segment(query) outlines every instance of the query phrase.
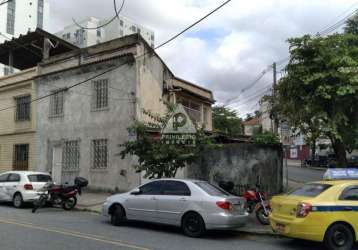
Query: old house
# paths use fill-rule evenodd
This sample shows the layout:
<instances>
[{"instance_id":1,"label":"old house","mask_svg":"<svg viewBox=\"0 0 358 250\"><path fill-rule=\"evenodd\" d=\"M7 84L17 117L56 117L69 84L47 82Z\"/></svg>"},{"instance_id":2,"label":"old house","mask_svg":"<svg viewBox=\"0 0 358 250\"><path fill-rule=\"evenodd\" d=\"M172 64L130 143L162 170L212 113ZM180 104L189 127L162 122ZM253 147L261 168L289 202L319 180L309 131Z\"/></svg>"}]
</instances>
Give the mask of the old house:
<instances>
[{"instance_id":1,"label":"old house","mask_svg":"<svg viewBox=\"0 0 358 250\"><path fill-rule=\"evenodd\" d=\"M49 171L57 182L72 182L75 177L79 175L89 179L90 187L95 189L120 190L127 190L141 183L141 177L132 167L136 162L136 158L127 158L122 160L118 154L120 150L119 145L133 137L126 129L136 120L144 121L147 117L143 113L143 109L162 114L166 111L164 101L182 103L194 121L208 131L212 130L211 115L211 106L214 101L211 91L176 77L165 64L162 60L140 35L136 34L121 38L104 43L52 56L42 61L38 66L38 74L36 82L36 95L41 96L53 94L37 103L37 130L36 134L38 158L38 170Z\"/></svg>"},{"instance_id":2,"label":"old house","mask_svg":"<svg viewBox=\"0 0 358 250\"><path fill-rule=\"evenodd\" d=\"M33 170L37 169L37 163L38 155L36 144L36 139L37 103L30 101L37 98L36 88L37 64L45 57L52 56L69 51L73 50L78 48L42 30L36 31L7 42L0 44L0 63L5 65L10 69L15 68L17 73L6 76L0 78L0 171L17 170ZM50 43L56 44L56 48L51 49L46 46Z\"/></svg>"},{"instance_id":3,"label":"old house","mask_svg":"<svg viewBox=\"0 0 358 250\"><path fill-rule=\"evenodd\" d=\"M261 127L260 120L259 118L253 118L251 119L242 123L244 127L244 135L246 135L251 136L260 131Z\"/></svg>"}]
</instances>

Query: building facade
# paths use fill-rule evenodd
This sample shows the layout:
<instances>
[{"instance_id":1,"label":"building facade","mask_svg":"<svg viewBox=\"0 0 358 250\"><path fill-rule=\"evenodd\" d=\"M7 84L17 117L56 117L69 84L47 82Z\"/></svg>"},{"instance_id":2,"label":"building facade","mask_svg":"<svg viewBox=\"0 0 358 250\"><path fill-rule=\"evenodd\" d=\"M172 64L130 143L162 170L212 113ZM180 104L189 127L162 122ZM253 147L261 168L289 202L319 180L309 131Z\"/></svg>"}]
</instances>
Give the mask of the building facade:
<instances>
[{"instance_id":1,"label":"building facade","mask_svg":"<svg viewBox=\"0 0 358 250\"><path fill-rule=\"evenodd\" d=\"M19 37L20 35L28 33L30 31L34 31L37 27L43 29L48 29L49 23L49 0L12 0L7 3L0 5L0 31L2 35L0 35L0 44L7 40L10 40L14 37ZM0 64L0 75L7 75L17 70Z\"/></svg>"},{"instance_id":2,"label":"building facade","mask_svg":"<svg viewBox=\"0 0 358 250\"><path fill-rule=\"evenodd\" d=\"M154 32L147 28L134 22L131 20L123 16L119 16L119 19L116 19L107 25L103 25L110 21L110 19L104 19L100 20L93 17L87 18L79 22L80 26L90 29L82 29L74 23L66 27L61 31L55 34L67 41L72 43L82 48L90 46L108 41L125 36L137 33L141 35L147 42L149 44L154 47L154 42L155 38L154 36ZM97 29L92 29L100 26L104 27Z\"/></svg>"},{"instance_id":3,"label":"building facade","mask_svg":"<svg viewBox=\"0 0 358 250\"><path fill-rule=\"evenodd\" d=\"M83 176L89 180L89 187L95 189L124 191L141 184L141 175L135 172L133 167L136 163L136 157L128 157L122 160L119 154L121 150L119 145L134 138L127 130L135 120L142 121L147 121L148 117L144 114L144 110L148 110L154 113L162 114L166 112L165 102L179 102L183 104L186 110L192 113L190 117L200 126L205 127L209 132L212 128L211 119L211 106L214 101L212 92L176 77L149 45L141 36L135 34L82 49L78 51L69 52L42 62L38 67L38 75L36 83L38 97L53 93L51 97L43 100L37 104L37 133L38 170L51 172L55 181L61 183L73 181L76 176ZM67 87L80 82L84 83L74 88ZM95 77L110 69L110 71Z\"/></svg>"}]
</instances>

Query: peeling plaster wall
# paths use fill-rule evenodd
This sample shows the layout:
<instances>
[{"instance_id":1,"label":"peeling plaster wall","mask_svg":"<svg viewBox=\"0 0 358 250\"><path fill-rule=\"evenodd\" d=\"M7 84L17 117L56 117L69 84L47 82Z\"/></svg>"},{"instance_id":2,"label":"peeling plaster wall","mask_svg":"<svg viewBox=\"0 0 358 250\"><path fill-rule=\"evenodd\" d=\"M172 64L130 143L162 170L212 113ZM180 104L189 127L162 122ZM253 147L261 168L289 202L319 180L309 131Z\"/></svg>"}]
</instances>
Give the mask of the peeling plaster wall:
<instances>
[{"instance_id":1,"label":"peeling plaster wall","mask_svg":"<svg viewBox=\"0 0 358 250\"><path fill-rule=\"evenodd\" d=\"M282 148L279 146L272 146L249 144L226 144L219 148L207 149L204 154L205 156L196 163L188 166L186 176L189 178L206 180L217 185L221 181L232 181L235 185L235 193L241 193L248 188L254 188L258 177L260 177L261 181L262 189L269 194L276 194L282 191L283 183L283 158Z\"/></svg>"}]
</instances>

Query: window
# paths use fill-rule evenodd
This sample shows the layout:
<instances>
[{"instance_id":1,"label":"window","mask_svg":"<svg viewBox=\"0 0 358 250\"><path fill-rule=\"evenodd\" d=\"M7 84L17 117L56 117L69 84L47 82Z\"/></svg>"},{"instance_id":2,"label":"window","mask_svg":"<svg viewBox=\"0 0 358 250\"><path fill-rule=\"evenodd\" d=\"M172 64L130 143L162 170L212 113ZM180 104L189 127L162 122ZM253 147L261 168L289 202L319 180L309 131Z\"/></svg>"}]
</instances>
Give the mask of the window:
<instances>
[{"instance_id":1,"label":"window","mask_svg":"<svg viewBox=\"0 0 358 250\"><path fill-rule=\"evenodd\" d=\"M30 113L31 97L29 94L28 96L16 97L15 96L16 108L16 121L23 121L30 120Z\"/></svg>"},{"instance_id":2,"label":"window","mask_svg":"<svg viewBox=\"0 0 358 250\"><path fill-rule=\"evenodd\" d=\"M122 28L124 24L123 20L120 20L120 25Z\"/></svg>"},{"instance_id":3,"label":"window","mask_svg":"<svg viewBox=\"0 0 358 250\"><path fill-rule=\"evenodd\" d=\"M93 81L93 86L94 92L93 99L93 109L98 110L103 109L108 107L108 79L103 79L101 80Z\"/></svg>"},{"instance_id":4,"label":"window","mask_svg":"<svg viewBox=\"0 0 358 250\"><path fill-rule=\"evenodd\" d=\"M7 5L7 23L6 25L7 33L14 35L15 25L15 14L16 4L16 0L11 0L13 1L9 1Z\"/></svg>"},{"instance_id":5,"label":"window","mask_svg":"<svg viewBox=\"0 0 358 250\"><path fill-rule=\"evenodd\" d=\"M161 187L163 182L161 181L153 181L155 182L151 182L140 187L141 194L146 195L160 195L161 191Z\"/></svg>"},{"instance_id":6,"label":"window","mask_svg":"<svg viewBox=\"0 0 358 250\"><path fill-rule=\"evenodd\" d=\"M201 181L203 182L195 182L195 184L201 188L204 191L208 194L212 196L230 196L230 194L222 189L207 182Z\"/></svg>"},{"instance_id":7,"label":"window","mask_svg":"<svg viewBox=\"0 0 358 250\"><path fill-rule=\"evenodd\" d=\"M341 200L358 201L358 187L350 187L346 189L342 192L342 194L339 199Z\"/></svg>"},{"instance_id":8,"label":"window","mask_svg":"<svg viewBox=\"0 0 358 250\"><path fill-rule=\"evenodd\" d=\"M123 30L120 30L120 36L121 38L124 34Z\"/></svg>"},{"instance_id":9,"label":"window","mask_svg":"<svg viewBox=\"0 0 358 250\"><path fill-rule=\"evenodd\" d=\"M67 33L66 35L68 40L69 39L71 38L71 33Z\"/></svg>"},{"instance_id":10,"label":"window","mask_svg":"<svg viewBox=\"0 0 358 250\"><path fill-rule=\"evenodd\" d=\"M4 75L9 75L13 73L14 73L14 69L12 67L4 66Z\"/></svg>"},{"instance_id":11,"label":"window","mask_svg":"<svg viewBox=\"0 0 358 250\"><path fill-rule=\"evenodd\" d=\"M7 182L9 174L2 174L4 175L0 175L0 182Z\"/></svg>"},{"instance_id":12,"label":"window","mask_svg":"<svg viewBox=\"0 0 358 250\"><path fill-rule=\"evenodd\" d=\"M184 107L185 110L188 114L192 121L197 123L201 123L202 119L202 115L201 106L200 104L187 98L181 97L178 98L178 103L181 103Z\"/></svg>"},{"instance_id":13,"label":"window","mask_svg":"<svg viewBox=\"0 0 358 250\"><path fill-rule=\"evenodd\" d=\"M186 196L190 196L191 194L190 190L186 184L182 182L178 181L164 181L162 187L162 194L165 195L169 195Z\"/></svg>"},{"instance_id":14,"label":"window","mask_svg":"<svg viewBox=\"0 0 358 250\"><path fill-rule=\"evenodd\" d=\"M108 140L106 139L100 139L96 140L93 140L92 143L92 151L93 149L92 158L92 168L95 169L106 169L108 164Z\"/></svg>"},{"instance_id":15,"label":"window","mask_svg":"<svg viewBox=\"0 0 358 250\"><path fill-rule=\"evenodd\" d=\"M131 28L131 30L135 33L137 29L136 26L132 25Z\"/></svg>"},{"instance_id":16,"label":"window","mask_svg":"<svg viewBox=\"0 0 358 250\"><path fill-rule=\"evenodd\" d=\"M9 179L8 177L8 182L20 182L20 175L18 174L10 174Z\"/></svg>"},{"instance_id":17,"label":"window","mask_svg":"<svg viewBox=\"0 0 358 250\"><path fill-rule=\"evenodd\" d=\"M64 112L64 108L63 110L64 104L64 89L60 90L56 90L51 92L52 94L50 98L50 117L55 117L62 116Z\"/></svg>"},{"instance_id":18,"label":"window","mask_svg":"<svg viewBox=\"0 0 358 250\"><path fill-rule=\"evenodd\" d=\"M139 27L137 30L137 33L141 33L141 29Z\"/></svg>"},{"instance_id":19,"label":"window","mask_svg":"<svg viewBox=\"0 0 358 250\"><path fill-rule=\"evenodd\" d=\"M79 141L74 141L67 141L64 143L63 154L63 170L66 171L79 171L80 154Z\"/></svg>"},{"instance_id":20,"label":"window","mask_svg":"<svg viewBox=\"0 0 358 250\"><path fill-rule=\"evenodd\" d=\"M325 184L307 184L287 194L297 196L316 197L317 196L326 190L331 187L331 185Z\"/></svg>"},{"instance_id":21,"label":"window","mask_svg":"<svg viewBox=\"0 0 358 250\"><path fill-rule=\"evenodd\" d=\"M154 41L154 34L151 35L151 40Z\"/></svg>"},{"instance_id":22,"label":"window","mask_svg":"<svg viewBox=\"0 0 358 250\"><path fill-rule=\"evenodd\" d=\"M16 170L28 170L29 151L29 144L19 144L14 146L14 152L13 169Z\"/></svg>"},{"instance_id":23,"label":"window","mask_svg":"<svg viewBox=\"0 0 358 250\"><path fill-rule=\"evenodd\" d=\"M42 174L37 174L35 175L29 175L27 176L30 182L48 182L52 181L52 180L51 176Z\"/></svg>"},{"instance_id":24,"label":"window","mask_svg":"<svg viewBox=\"0 0 358 250\"><path fill-rule=\"evenodd\" d=\"M42 28L43 28L43 17L44 13L43 15L44 7L44 0L38 0L38 6L37 21L37 27Z\"/></svg>"},{"instance_id":25,"label":"window","mask_svg":"<svg viewBox=\"0 0 358 250\"><path fill-rule=\"evenodd\" d=\"M99 29L97 29L97 37L101 37L101 30Z\"/></svg>"},{"instance_id":26,"label":"window","mask_svg":"<svg viewBox=\"0 0 358 250\"><path fill-rule=\"evenodd\" d=\"M76 40L75 43L80 45L84 43L85 37L84 39L85 33L84 35L85 31L82 29L78 29L77 31L76 29L75 36Z\"/></svg>"}]
</instances>

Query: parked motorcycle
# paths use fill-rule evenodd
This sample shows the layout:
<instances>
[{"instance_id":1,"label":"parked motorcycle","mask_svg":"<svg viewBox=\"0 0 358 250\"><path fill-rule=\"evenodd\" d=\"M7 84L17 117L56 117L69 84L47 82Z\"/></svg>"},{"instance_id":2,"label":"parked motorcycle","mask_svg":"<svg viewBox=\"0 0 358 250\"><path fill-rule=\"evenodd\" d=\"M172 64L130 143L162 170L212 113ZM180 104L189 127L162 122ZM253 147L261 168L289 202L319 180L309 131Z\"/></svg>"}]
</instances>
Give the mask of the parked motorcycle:
<instances>
[{"instance_id":1,"label":"parked motorcycle","mask_svg":"<svg viewBox=\"0 0 358 250\"><path fill-rule=\"evenodd\" d=\"M76 177L74 182L75 184L71 186L61 185L57 185L51 182L47 183L39 192L39 198L33 202L33 206L32 213L34 213L40 208L48 204L52 206L59 206L66 210L72 210L76 206L77 202L77 194L81 195L82 189L88 185L88 181L84 178L80 177Z\"/></svg>"},{"instance_id":2,"label":"parked motorcycle","mask_svg":"<svg viewBox=\"0 0 358 250\"><path fill-rule=\"evenodd\" d=\"M266 195L264 192L260 191L260 185L256 184L256 190L254 191L252 190L248 190L244 192L243 197L246 199L247 203L247 212L250 213L255 212L256 216L256 217L261 224L265 225L269 225L269 214L271 210L271 206L270 205L267 201Z\"/></svg>"}]
</instances>

